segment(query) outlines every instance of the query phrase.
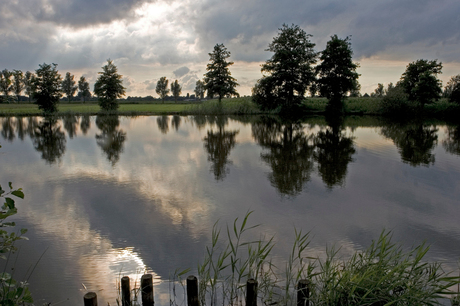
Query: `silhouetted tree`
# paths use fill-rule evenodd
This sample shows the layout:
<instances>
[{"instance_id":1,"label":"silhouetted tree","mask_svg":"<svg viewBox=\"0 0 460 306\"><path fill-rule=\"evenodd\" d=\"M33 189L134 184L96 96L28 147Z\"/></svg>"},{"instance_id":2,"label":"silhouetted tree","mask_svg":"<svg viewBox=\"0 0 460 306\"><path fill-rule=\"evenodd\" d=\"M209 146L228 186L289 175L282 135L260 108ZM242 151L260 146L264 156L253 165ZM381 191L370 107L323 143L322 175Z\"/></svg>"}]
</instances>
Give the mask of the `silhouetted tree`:
<instances>
[{"instance_id":1,"label":"silhouetted tree","mask_svg":"<svg viewBox=\"0 0 460 306\"><path fill-rule=\"evenodd\" d=\"M31 103L31 99L33 95L34 91L33 84L34 74L29 71L27 71L24 76L23 82L24 86L25 92L29 99L29 103Z\"/></svg>"},{"instance_id":2,"label":"silhouetted tree","mask_svg":"<svg viewBox=\"0 0 460 306\"><path fill-rule=\"evenodd\" d=\"M407 65L406 69L398 83L405 91L410 101L417 101L422 108L426 104L431 103L435 100L438 100L442 92L440 80L436 76L441 73L442 67L442 63L438 63L437 60L430 61L421 59Z\"/></svg>"},{"instance_id":3,"label":"silhouetted tree","mask_svg":"<svg viewBox=\"0 0 460 306\"><path fill-rule=\"evenodd\" d=\"M61 76L57 70L57 64L45 64L39 65L39 69L36 70L36 75L33 79L33 97L38 105L39 109L40 109L46 113L52 113L57 111L57 105L62 95L61 88Z\"/></svg>"},{"instance_id":4,"label":"silhouetted tree","mask_svg":"<svg viewBox=\"0 0 460 306\"><path fill-rule=\"evenodd\" d=\"M13 73L12 91L13 91L17 98L17 102L19 103L20 95L21 93L24 89L24 76L22 71L18 70L14 70Z\"/></svg>"},{"instance_id":5,"label":"silhouetted tree","mask_svg":"<svg viewBox=\"0 0 460 306\"><path fill-rule=\"evenodd\" d=\"M194 90L196 97L196 98L200 100L204 98L205 88L204 82L200 80L199 80L197 81L196 82L196 86Z\"/></svg>"},{"instance_id":6,"label":"silhouetted tree","mask_svg":"<svg viewBox=\"0 0 460 306\"><path fill-rule=\"evenodd\" d=\"M175 101L176 102L181 93L182 88L178 82L179 81L175 80L176 81L171 84L171 92L174 97Z\"/></svg>"},{"instance_id":7,"label":"silhouetted tree","mask_svg":"<svg viewBox=\"0 0 460 306\"><path fill-rule=\"evenodd\" d=\"M125 94L125 89L122 84L122 75L117 73L117 67L114 65L112 60L108 59L106 65L102 67L103 71L99 72L99 76L94 86L94 93L98 98L99 104L102 110L109 111L117 110L119 105L117 99L123 97Z\"/></svg>"},{"instance_id":8,"label":"silhouetted tree","mask_svg":"<svg viewBox=\"0 0 460 306\"><path fill-rule=\"evenodd\" d=\"M9 103L9 94L13 89L11 75L12 77L12 72L6 69L4 69L4 70L0 72L0 89L3 93L3 103Z\"/></svg>"},{"instance_id":9,"label":"silhouetted tree","mask_svg":"<svg viewBox=\"0 0 460 306\"><path fill-rule=\"evenodd\" d=\"M381 134L386 137L392 140L398 149L403 162L408 164L414 167L422 165L427 166L434 164L435 160L435 156L432 152L436 145L438 137L436 127L428 126L418 122L409 124L405 123L394 123L390 122L381 128Z\"/></svg>"},{"instance_id":10,"label":"silhouetted tree","mask_svg":"<svg viewBox=\"0 0 460 306\"><path fill-rule=\"evenodd\" d=\"M229 66L233 65L233 62L228 62L226 59L230 57L230 53L227 49L223 44L216 44L212 53L209 53L210 59L210 63L208 63L206 68L207 72L204 76L205 89L207 90L208 96L213 97L216 93L219 98L220 103L223 97L232 96L239 96L235 88L238 84L235 78L232 77L229 68Z\"/></svg>"},{"instance_id":11,"label":"silhouetted tree","mask_svg":"<svg viewBox=\"0 0 460 306\"><path fill-rule=\"evenodd\" d=\"M274 109L280 107L285 110L292 110L292 108L300 106L309 87L315 80L315 72L313 66L316 62L317 54L313 49L315 44L310 41L311 35L302 30L299 26L295 25L289 26L283 23L283 27L279 29L278 36L273 39L267 50L274 53L271 58L262 65L261 73L267 73L255 86L253 90L253 100L264 109Z\"/></svg>"},{"instance_id":12,"label":"silhouetted tree","mask_svg":"<svg viewBox=\"0 0 460 306\"><path fill-rule=\"evenodd\" d=\"M371 96L376 97L382 97L384 94L384 85L380 83L379 82L377 88L373 91L375 92L371 94Z\"/></svg>"},{"instance_id":13,"label":"silhouetted tree","mask_svg":"<svg viewBox=\"0 0 460 306\"><path fill-rule=\"evenodd\" d=\"M117 115L100 114L96 118L96 126L101 130L101 134L96 134L96 141L103 151L107 156L108 161L114 166L118 161L123 150L124 141L126 140L126 133L122 130L118 129L120 123Z\"/></svg>"},{"instance_id":14,"label":"silhouetted tree","mask_svg":"<svg viewBox=\"0 0 460 306\"><path fill-rule=\"evenodd\" d=\"M320 57L321 63L316 67L318 75L318 82L320 89L321 95L328 99L328 110L335 112L343 112L343 100L348 92L355 90L357 90L359 74L355 70L360 66L356 63L353 63L352 58L353 53L349 36L344 39L340 39L334 34L327 43L325 50L321 52L321 56Z\"/></svg>"},{"instance_id":15,"label":"silhouetted tree","mask_svg":"<svg viewBox=\"0 0 460 306\"><path fill-rule=\"evenodd\" d=\"M216 124L218 128L218 132L212 129L207 131L207 136L203 140L205 148L208 154L208 161L212 162L211 171L213 173L216 180L223 180L229 172L227 165L232 163L228 159L230 152L236 143L235 137L240 132L236 130L232 131L225 131L225 126L228 124L227 117L218 116L216 117L210 117L211 120L215 119Z\"/></svg>"},{"instance_id":16,"label":"silhouetted tree","mask_svg":"<svg viewBox=\"0 0 460 306\"><path fill-rule=\"evenodd\" d=\"M162 99L162 103L164 103L164 101L169 92L168 86L168 82L169 82L166 77L161 77L157 83L156 88L156 92L160 97Z\"/></svg>"},{"instance_id":17,"label":"silhouetted tree","mask_svg":"<svg viewBox=\"0 0 460 306\"><path fill-rule=\"evenodd\" d=\"M460 73L459 75L453 76L447 83L444 90L443 95L444 97L448 98L450 102L454 102L460 104Z\"/></svg>"},{"instance_id":18,"label":"silhouetted tree","mask_svg":"<svg viewBox=\"0 0 460 306\"><path fill-rule=\"evenodd\" d=\"M79 96L81 96L83 98L83 102L85 103L87 99L91 97L90 89L89 84L84 76L81 76L78 82Z\"/></svg>"},{"instance_id":19,"label":"silhouetted tree","mask_svg":"<svg viewBox=\"0 0 460 306\"><path fill-rule=\"evenodd\" d=\"M63 92L67 97L69 103L71 99L75 94L78 88L74 79L74 75L71 75L70 72L67 72L62 82L61 87Z\"/></svg>"},{"instance_id":20,"label":"silhouetted tree","mask_svg":"<svg viewBox=\"0 0 460 306\"><path fill-rule=\"evenodd\" d=\"M62 132L59 125L54 117L47 117L35 127L33 135L33 143L36 150L42 154L42 158L49 164L53 164L60 159L65 152L66 148L66 138L64 132Z\"/></svg>"},{"instance_id":21,"label":"silhouetted tree","mask_svg":"<svg viewBox=\"0 0 460 306\"><path fill-rule=\"evenodd\" d=\"M270 183L274 187L282 194L290 196L295 196L301 192L307 182L310 181L314 165L312 157L314 148L311 135L307 136L301 123L285 122L281 122L272 118L262 118L252 125L252 135L257 142L265 149L261 154L261 159L271 167L272 171L268 176Z\"/></svg>"}]
</instances>

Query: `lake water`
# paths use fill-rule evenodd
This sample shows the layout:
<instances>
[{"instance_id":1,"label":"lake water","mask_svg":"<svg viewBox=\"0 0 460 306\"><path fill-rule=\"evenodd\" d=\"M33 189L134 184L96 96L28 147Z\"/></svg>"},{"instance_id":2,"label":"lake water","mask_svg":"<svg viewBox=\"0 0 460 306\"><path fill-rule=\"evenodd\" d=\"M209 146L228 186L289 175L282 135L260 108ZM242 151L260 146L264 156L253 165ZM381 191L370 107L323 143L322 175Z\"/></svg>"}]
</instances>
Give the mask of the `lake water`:
<instances>
[{"instance_id":1,"label":"lake water","mask_svg":"<svg viewBox=\"0 0 460 306\"><path fill-rule=\"evenodd\" d=\"M357 250L365 249L384 229L392 231L394 240L408 247L425 242L432 246L425 259L444 262L446 270L456 270L460 252L460 127L437 121L428 122L394 123L367 117L350 117L340 122L329 123L324 117L313 117L301 123L283 123L275 118L257 117L189 117L167 116L111 117L80 117L70 115L58 120L45 120L39 117L21 118L1 118L0 159L1 183L5 188L10 180L15 188L23 187L26 198L17 201L18 213L15 217L18 228L27 228L29 241L22 242L16 263L15 278L24 279L28 269L34 269L29 281L37 305L45 301L57 305L81 305L85 291L97 291L100 305L116 305L117 283L123 274L137 279L145 270L155 275L157 305L169 305L168 281L177 268L191 268L193 274L210 243L212 227L216 221L223 227L253 210L248 223L262 225L249 233L248 239L275 236L276 245L272 252L275 263L286 260L294 239L294 229L312 233L308 255L323 257L327 246L340 246L340 258L347 258Z\"/></svg>"}]
</instances>

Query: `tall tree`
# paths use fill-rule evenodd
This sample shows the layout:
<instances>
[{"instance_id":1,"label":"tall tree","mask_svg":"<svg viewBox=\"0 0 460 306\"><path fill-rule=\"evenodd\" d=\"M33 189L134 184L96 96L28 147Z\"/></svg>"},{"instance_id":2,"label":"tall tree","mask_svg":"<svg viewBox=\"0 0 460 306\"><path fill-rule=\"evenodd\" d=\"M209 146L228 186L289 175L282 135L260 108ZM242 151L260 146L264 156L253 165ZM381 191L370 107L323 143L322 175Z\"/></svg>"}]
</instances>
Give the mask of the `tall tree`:
<instances>
[{"instance_id":1,"label":"tall tree","mask_svg":"<svg viewBox=\"0 0 460 306\"><path fill-rule=\"evenodd\" d=\"M378 83L377 88L373 91L375 92L370 95L376 97L381 97L383 96L385 91L384 90L384 85L382 83Z\"/></svg>"},{"instance_id":2,"label":"tall tree","mask_svg":"<svg viewBox=\"0 0 460 306\"><path fill-rule=\"evenodd\" d=\"M171 92L174 97L175 101L176 102L177 102L177 98L180 96L182 87L180 85L176 79L174 83L171 83Z\"/></svg>"},{"instance_id":3,"label":"tall tree","mask_svg":"<svg viewBox=\"0 0 460 306\"><path fill-rule=\"evenodd\" d=\"M64 79L61 84L63 93L65 93L69 103L71 99L74 96L77 89L76 83L74 79L74 75L71 75L70 72L67 72Z\"/></svg>"},{"instance_id":4,"label":"tall tree","mask_svg":"<svg viewBox=\"0 0 460 306\"><path fill-rule=\"evenodd\" d=\"M4 103L8 103L9 98L9 94L12 90L12 79L11 81L12 72L7 70L8 69L4 69L4 70L0 72L0 89L3 93L3 101Z\"/></svg>"},{"instance_id":5,"label":"tall tree","mask_svg":"<svg viewBox=\"0 0 460 306\"><path fill-rule=\"evenodd\" d=\"M208 96L213 97L216 93L219 98L219 104L223 97L230 96L239 96L235 88L238 84L235 78L232 77L229 67L235 63L226 60L230 57L230 53L227 49L223 44L215 44L213 53L209 53L210 59L210 63L208 63L206 68L207 72L204 79L205 87L208 93Z\"/></svg>"},{"instance_id":6,"label":"tall tree","mask_svg":"<svg viewBox=\"0 0 460 306\"><path fill-rule=\"evenodd\" d=\"M156 92L160 97L161 98L163 103L164 103L165 98L168 94L169 93L168 84L169 80L165 77L161 77L157 83L156 88Z\"/></svg>"},{"instance_id":7,"label":"tall tree","mask_svg":"<svg viewBox=\"0 0 460 306\"><path fill-rule=\"evenodd\" d=\"M33 86L33 82L34 74L29 71L27 71L24 76L23 82L26 95L29 97L29 104L31 101L31 99L33 95L34 90Z\"/></svg>"},{"instance_id":8,"label":"tall tree","mask_svg":"<svg viewBox=\"0 0 460 306\"><path fill-rule=\"evenodd\" d=\"M315 44L310 41L311 35L307 33L298 26L294 25L290 26L284 24L279 30L278 36L275 37L266 50L274 53L271 58L262 65L261 71L266 74L256 85L254 92L254 99L263 109L271 109L280 107L285 110L290 109L301 104L306 93L310 85L314 83L315 79L315 72L313 66L316 62L317 54L313 49Z\"/></svg>"},{"instance_id":9,"label":"tall tree","mask_svg":"<svg viewBox=\"0 0 460 306\"><path fill-rule=\"evenodd\" d=\"M441 73L442 67L442 63L438 63L437 60L430 61L421 59L407 65L405 70L398 84L403 87L410 101L418 101L422 107L426 104L433 102L433 100L437 100L442 92L440 79L438 81L437 75Z\"/></svg>"},{"instance_id":10,"label":"tall tree","mask_svg":"<svg viewBox=\"0 0 460 306\"><path fill-rule=\"evenodd\" d=\"M196 98L200 100L204 98L205 89L205 85L203 81L199 80L196 81L196 86L194 90L196 97Z\"/></svg>"},{"instance_id":11,"label":"tall tree","mask_svg":"<svg viewBox=\"0 0 460 306\"><path fill-rule=\"evenodd\" d=\"M33 97L41 110L42 110L46 113L52 113L57 111L57 104L59 103L59 99L62 97L61 86L61 76L58 72L57 68L57 64L49 64L43 63L36 71L36 77L33 78L33 89L34 87Z\"/></svg>"},{"instance_id":12,"label":"tall tree","mask_svg":"<svg viewBox=\"0 0 460 306\"><path fill-rule=\"evenodd\" d=\"M90 98L91 96L89 84L84 76L81 76L78 82L79 96L80 94L83 99L84 104L85 103L87 98Z\"/></svg>"},{"instance_id":13,"label":"tall tree","mask_svg":"<svg viewBox=\"0 0 460 306\"><path fill-rule=\"evenodd\" d=\"M101 109L108 111L116 110L118 107L118 103L117 99L123 97L125 94L125 89L122 84L122 75L118 74L118 69L114 64L112 60L108 59L106 65L102 67L103 72L99 72L99 76L94 86L94 93L98 98Z\"/></svg>"},{"instance_id":14,"label":"tall tree","mask_svg":"<svg viewBox=\"0 0 460 306\"><path fill-rule=\"evenodd\" d=\"M25 87L24 84L24 75L22 71L18 70L14 70L13 73L13 80L12 89L15 94L17 97L17 101L19 104L19 100L21 92L23 91Z\"/></svg>"},{"instance_id":15,"label":"tall tree","mask_svg":"<svg viewBox=\"0 0 460 306\"><path fill-rule=\"evenodd\" d=\"M357 82L359 75L355 70L360 66L356 63L353 63L352 58L353 51L351 47L350 38L340 39L337 35L333 35L327 43L325 50L321 52L320 58L321 62L317 67L318 79L321 95L326 97L328 100L328 110L333 111L343 111L343 100L348 92L356 90L359 83Z\"/></svg>"}]
</instances>

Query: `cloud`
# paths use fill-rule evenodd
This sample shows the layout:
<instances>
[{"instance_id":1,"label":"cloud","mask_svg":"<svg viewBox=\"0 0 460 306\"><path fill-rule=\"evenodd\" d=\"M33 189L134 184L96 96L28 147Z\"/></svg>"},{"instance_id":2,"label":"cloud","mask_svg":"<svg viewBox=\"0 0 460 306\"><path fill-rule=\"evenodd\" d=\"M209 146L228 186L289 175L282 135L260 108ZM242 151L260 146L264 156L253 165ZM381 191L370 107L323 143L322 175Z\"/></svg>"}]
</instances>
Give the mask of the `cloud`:
<instances>
[{"instance_id":1,"label":"cloud","mask_svg":"<svg viewBox=\"0 0 460 306\"><path fill-rule=\"evenodd\" d=\"M185 75L190 72L190 69L184 66L174 71L173 72L176 78L179 78Z\"/></svg>"}]
</instances>

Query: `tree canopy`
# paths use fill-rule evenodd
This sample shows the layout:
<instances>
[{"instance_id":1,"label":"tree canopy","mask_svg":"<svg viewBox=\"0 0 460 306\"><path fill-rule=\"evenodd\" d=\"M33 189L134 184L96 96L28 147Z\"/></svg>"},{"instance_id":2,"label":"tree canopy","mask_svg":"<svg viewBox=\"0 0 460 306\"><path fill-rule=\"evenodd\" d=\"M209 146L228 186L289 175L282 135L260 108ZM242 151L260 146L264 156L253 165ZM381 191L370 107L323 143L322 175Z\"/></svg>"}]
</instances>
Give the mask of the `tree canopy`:
<instances>
[{"instance_id":1,"label":"tree canopy","mask_svg":"<svg viewBox=\"0 0 460 306\"><path fill-rule=\"evenodd\" d=\"M160 97L161 98L163 103L164 103L165 98L168 94L169 93L168 84L169 80L165 77L161 77L158 81L156 87L156 92Z\"/></svg>"},{"instance_id":2,"label":"tree canopy","mask_svg":"<svg viewBox=\"0 0 460 306\"><path fill-rule=\"evenodd\" d=\"M8 101L9 93L13 90L11 76L12 76L12 72L6 69L4 69L4 70L0 72L0 89L3 93L3 101L4 103L8 103Z\"/></svg>"},{"instance_id":3,"label":"tree canopy","mask_svg":"<svg viewBox=\"0 0 460 306\"><path fill-rule=\"evenodd\" d=\"M235 88L238 84L235 78L232 77L228 66L235 64L226 60L230 57L230 53L227 49L223 44L216 44L212 53L209 53L210 59L210 63L208 63L206 68L207 72L204 76L205 89L206 89L209 97L212 97L217 94L219 98L219 102L221 102L222 98L228 96L239 96Z\"/></svg>"},{"instance_id":4,"label":"tree canopy","mask_svg":"<svg viewBox=\"0 0 460 306\"><path fill-rule=\"evenodd\" d=\"M57 105L62 95L61 86L61 76L58 72L57 68L57 64L49 64L43 63L36 71L36 75L33 79L33 97L41 110L42 110L46 113L52 113L57 111Z\"/></svg>"},{"instance_id":5,"label":"tree canopy","mask_svg":"<svg viewBox=\"0 0 460 306\"><path fill-rule=\"evenodd\" d=\"M86 98L90 98L91 96L89 84L84 76L81 76L78 82L79 96L81 96L82 97L84 102L86 102Z\"/></svg>"},{"instance_id":6,"label":"tree canopy","mask_svg":"<svg viewBox=\"0 0 460 306\"><path fill-rule=\"evenodd\" d=\"M101 109L109 111L111 110L115 110L118 108L118 104L117 99L123 97L125 94L125 89L122 84L122 75L117 73L117 67L114 65L112 60L108 59L106 65L102 67L103 71L98 73L100 74L94 86L94 93L98 98Z\"/></svg>"},{"instance_id":7,"label":"tree canopy","mask_svg":"<svg viewBox=\"0 0 460 306\"><path fill-rule=\"evenodd\" d=\"M314 82L316 73L313 67L317 59L317 54L313 49L315 44L310 41L311 35L306 32L296 25L289 26L285 24L279 30L278 36L275 37L266 50L274 53L271 58L262 65L261 73L267 73L258 82L253 90L253 99L264 109L274 109L278 107L290 109L301 104L306 92Z\"/></svg>"},{"instance_id":8,"label":"tree canopy","mask_svg":"<svg viewBox=\"0 0 460 306\"><path fill-rule=\"evenodd\" d=\"M171 83L171 92L174 97L175 102L177 102L177 98L180 96L182 88L176 79L175 82Z\"/></svg>"},{"instance_id":9,"label":"tree canopy","mask_svg":"<svg viewBox=\"0 0 460 306\"><path fill-rule=\"evenodd\" d=\"M196 97L196 98L200 100L204 98L205 88L204 82L200 80L197 80L196 82L196 86L194 90Z\"/></svg>"},{"instance_id":10,"label":"tree canopy","mask_svg":"<svg viewBox=\"0 0 460 306\"><path fill-rule=\"evenodd\" d=\"M73 75L69 72L67 72L64 79L61 84L63 93L65 93L69 103L71 99L74 96L77 89L76 83L74 79L74 75Z\"/></svg>"},{"instance_id":11,"label":"tree canopy","mask_svg":"<svg viewBox=\"0 0 460 306\"><path fill-rule=\"evenodd\" d=\"M321 52L320 58L321 62L317 67L318 81L321 95L326 97L329 100L328 105L328 110L335 111L342 111L344 98L348 92L356 90L359 85L358 80L359 75L355 70L360 66L356 63L353 63L352 58L353 51L351 47L350 38L340 39L337 35L333 35L327 43L325 50Z\"/></svg>"},{"instance_id":12,"label":"tree canopy","mask_svg":"<svg viewBox=\"0 0 460 306\"><path fill-rule=\"evenodd\" d=\"M402 75L398 85L402 87L408 96L409 100L419 102L422 107L426 104L431 103L439 98L442 92L440 80L436 76L441 73L442 67L442 63L438 63L437 60L430 61L421 59L407 65L405 71Z\"/></svg>"}]
</instances>

